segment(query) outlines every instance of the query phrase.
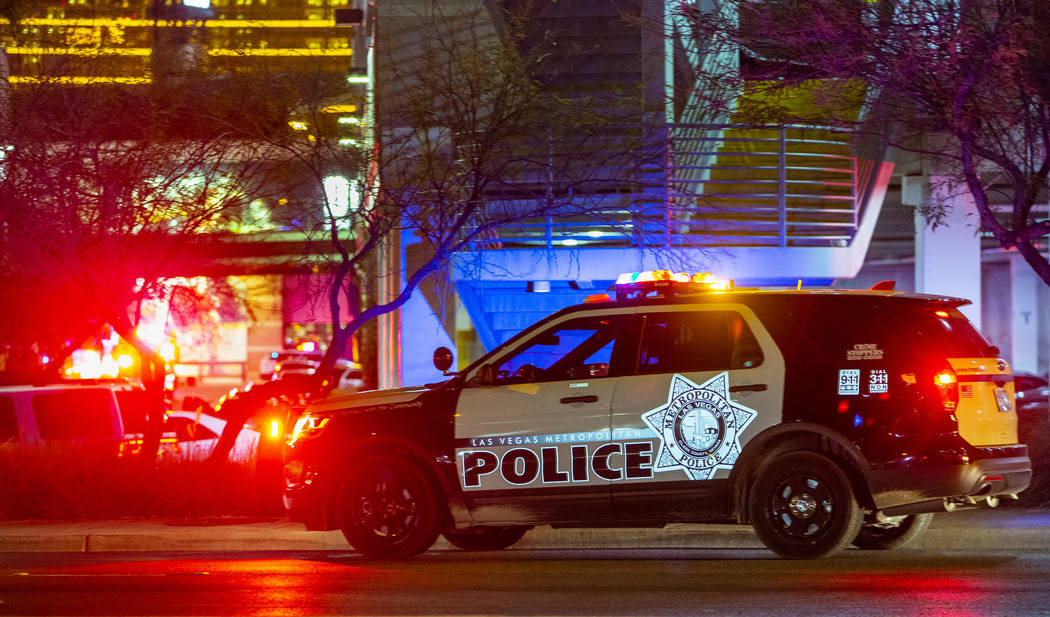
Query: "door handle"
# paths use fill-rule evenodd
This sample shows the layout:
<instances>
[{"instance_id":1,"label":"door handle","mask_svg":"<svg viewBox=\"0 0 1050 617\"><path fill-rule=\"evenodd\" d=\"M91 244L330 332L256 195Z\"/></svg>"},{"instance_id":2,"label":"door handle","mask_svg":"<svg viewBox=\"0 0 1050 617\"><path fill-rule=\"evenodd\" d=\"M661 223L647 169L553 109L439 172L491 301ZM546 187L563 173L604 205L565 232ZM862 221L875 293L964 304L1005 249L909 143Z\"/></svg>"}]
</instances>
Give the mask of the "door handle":
<instances>
[{"instance_id":1,"label":"door handle","mask_svg":"<svg viewBox=\"0 0 1050 617\"><path fill-rule=\"evenodd\" d=\"M767 384L747 384L743 385L731 386L728 391L732 393L739 392L754 392L763 391L767 390L768 386Z\"/></svg>"},{"instance_id":2,"label":"door handle","mask_svg":"<svg viewBox=\"0 0 1050 617\"><path fill-rule=\"evenodd\" d=\"M562 404L583 403L590 403L597 402L599 397L595 395L584 395L586 396L567 397L559 399Z\"/></svg>"}]
</instances>

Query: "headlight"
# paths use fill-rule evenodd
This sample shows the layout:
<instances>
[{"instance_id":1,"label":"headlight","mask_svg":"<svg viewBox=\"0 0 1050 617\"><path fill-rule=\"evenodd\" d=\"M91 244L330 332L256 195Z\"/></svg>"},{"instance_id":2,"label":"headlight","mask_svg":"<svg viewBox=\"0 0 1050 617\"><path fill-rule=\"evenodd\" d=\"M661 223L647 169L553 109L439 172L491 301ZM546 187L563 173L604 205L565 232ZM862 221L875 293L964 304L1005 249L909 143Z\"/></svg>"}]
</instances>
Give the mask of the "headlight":
<instances>
[{"instance_id":1,"label":"headlight","mask_svg":"<svg viewBox=\"0 0 1050 617\"><path fill-rule=\"evenodd\" d=\"M301 416L296 422L292 431L288 444L292 445L301 438L309 438L316 437L324 428L327 424L330 418L326 417L321 417L308 413Z\"/></svg>"}]
</instances>

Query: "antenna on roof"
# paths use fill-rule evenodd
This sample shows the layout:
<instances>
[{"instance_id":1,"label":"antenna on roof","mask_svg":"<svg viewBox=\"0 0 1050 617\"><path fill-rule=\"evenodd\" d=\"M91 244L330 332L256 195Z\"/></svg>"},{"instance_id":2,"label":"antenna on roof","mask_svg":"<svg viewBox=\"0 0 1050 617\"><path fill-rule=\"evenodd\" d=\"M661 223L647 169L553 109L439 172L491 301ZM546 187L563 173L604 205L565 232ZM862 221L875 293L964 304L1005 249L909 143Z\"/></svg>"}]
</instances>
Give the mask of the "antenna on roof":
<instances>
[{"instance_id":1,"label":"antenna on roof","mask_svg":"<svg viewBox=\"0 0 1050 617\"><path fill-rule=\"evenodd\" d=\"M894 290L895 284L895 280L885 280L877 283L870 288L870 290Z\"/></svg>"}]
</instances>

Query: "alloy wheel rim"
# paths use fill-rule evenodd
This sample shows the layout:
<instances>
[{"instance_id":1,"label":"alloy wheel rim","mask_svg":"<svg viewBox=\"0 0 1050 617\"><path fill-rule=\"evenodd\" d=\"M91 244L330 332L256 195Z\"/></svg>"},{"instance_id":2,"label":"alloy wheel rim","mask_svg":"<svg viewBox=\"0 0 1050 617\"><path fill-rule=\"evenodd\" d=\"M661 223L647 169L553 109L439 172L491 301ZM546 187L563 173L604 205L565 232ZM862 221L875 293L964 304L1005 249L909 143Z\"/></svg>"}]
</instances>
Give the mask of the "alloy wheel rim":
<instances>
[{"instance_id":1,"label":"alloy wheel rim","mask_svg":"<svg viewBox=\"0 0 1050 617\"><path fill-rule=\"evenodd\" d=\"M819 478L806 474L800 474L786 478L778 483L772 497L770 514L771 518L781 533L793 538L808 539L821 535L831 524L835 510L835 503L831 488Z\"/></svg>"},{"instance_id":2,"label":"alloy wheel rim","mask_svg":"<svg viewBox=\"0 0 1050 617\"><path fill-rule=\"evenodd\" d=\"M418 510L418 505L414 495L405 484L391 474L384 474L374 478L358 496L355 511L359 526L380 537L395 539L402 537L410 531L415 523Z\"/></svg>"}]
</instances>

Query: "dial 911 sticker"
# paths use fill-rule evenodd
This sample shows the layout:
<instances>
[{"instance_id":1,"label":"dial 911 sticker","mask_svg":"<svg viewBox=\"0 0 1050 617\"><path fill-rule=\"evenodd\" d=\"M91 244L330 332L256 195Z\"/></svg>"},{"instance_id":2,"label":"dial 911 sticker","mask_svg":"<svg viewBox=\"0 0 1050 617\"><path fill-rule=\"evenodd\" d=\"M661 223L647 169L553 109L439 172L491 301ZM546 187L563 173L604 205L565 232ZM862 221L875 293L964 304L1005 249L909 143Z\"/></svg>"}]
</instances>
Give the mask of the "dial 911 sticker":
<instances>
[{"instance_id":1,"label":"dial 911 sticker","mask_svg":"<svg viewBox=\"0 0 1050 617\"><path fill-rule=\"evenodd\" d=\"M839 371L838 384L838 395L860 395L860 369L842 369Z\"/></svg>"}]
</instances>

